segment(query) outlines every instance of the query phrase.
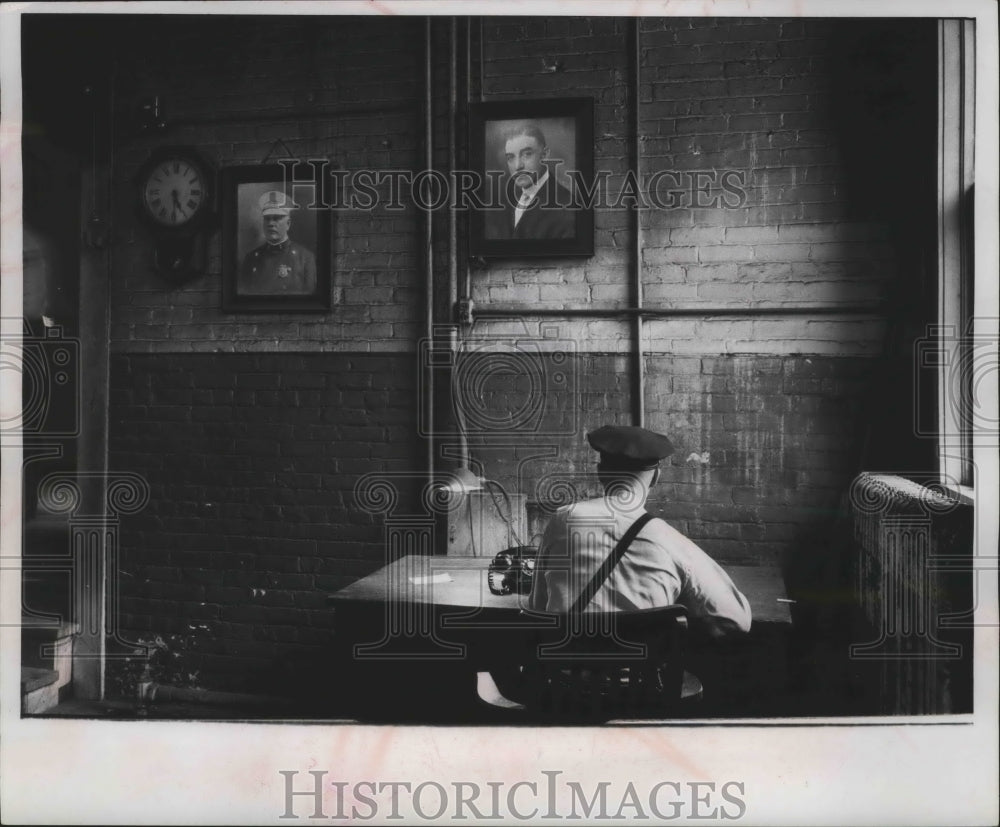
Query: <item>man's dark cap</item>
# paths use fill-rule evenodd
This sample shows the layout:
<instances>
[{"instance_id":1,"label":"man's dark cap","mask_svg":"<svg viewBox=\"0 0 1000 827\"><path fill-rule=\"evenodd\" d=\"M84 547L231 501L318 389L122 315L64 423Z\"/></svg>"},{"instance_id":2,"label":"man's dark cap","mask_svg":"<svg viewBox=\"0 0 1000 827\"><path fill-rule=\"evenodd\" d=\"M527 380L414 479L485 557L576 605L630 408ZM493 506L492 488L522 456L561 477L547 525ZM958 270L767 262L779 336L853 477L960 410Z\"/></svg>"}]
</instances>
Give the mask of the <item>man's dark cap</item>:
<instances>
[{"instance_id":1,"label":"man's dark cap","mask_svg":"<svg viewBox=\"0 0 1000 827\"><path fill-rule=\"evenodd\" d=\"M635 471L655 468L660 460L673 453L673 446L667 437L644 428L633 426L613 426L607 425L587 434L587 438L591 446L601 454L601 464L609 469Z\"/></svg>"}]
</instances>

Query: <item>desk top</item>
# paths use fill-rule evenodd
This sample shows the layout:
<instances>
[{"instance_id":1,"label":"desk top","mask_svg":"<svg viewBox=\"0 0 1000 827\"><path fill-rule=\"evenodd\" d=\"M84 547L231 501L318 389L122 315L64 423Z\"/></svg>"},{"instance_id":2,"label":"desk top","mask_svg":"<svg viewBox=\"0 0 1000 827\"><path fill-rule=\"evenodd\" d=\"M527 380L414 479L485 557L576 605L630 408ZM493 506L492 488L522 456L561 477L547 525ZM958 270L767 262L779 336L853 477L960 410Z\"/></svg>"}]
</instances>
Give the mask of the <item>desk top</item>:
<instances>
[{"instance_id":1,"label":"desk top","mask_svg":"<svg viewBox=\"0 0 1000 827\"><path fill-rule=\"evenodd\" d=\"M528 595L495 595L490 592L487 581L487 568L492 558L476 557L407 555L329 596L332 604L354 601L371 602L404 601L436 605L441 607L506 609L517 611L527 606ZM749 602L754 623L791 624L789 604L785 602L786 594L781 572L775 567L729 566L725 569ZM425 582L414 583L410 578L425 578Z\"/></svg>"}]
</instances>

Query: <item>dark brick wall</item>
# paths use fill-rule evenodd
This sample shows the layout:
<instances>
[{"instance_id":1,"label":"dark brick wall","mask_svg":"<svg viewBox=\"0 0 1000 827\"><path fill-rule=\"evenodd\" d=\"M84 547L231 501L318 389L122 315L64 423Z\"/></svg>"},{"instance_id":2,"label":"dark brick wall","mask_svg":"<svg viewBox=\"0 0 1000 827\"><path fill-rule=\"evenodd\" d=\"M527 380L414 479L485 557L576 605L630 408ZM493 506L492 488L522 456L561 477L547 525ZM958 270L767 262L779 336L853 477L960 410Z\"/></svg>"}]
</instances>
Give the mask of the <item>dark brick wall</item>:
<instances>
[{"instance_id":1,"label":"dark brick wall","mask_svg":"<svg viewBox=\"0 0 1000 827\"><path fill-rule=\"evenodd\" d=\"M121 625L128 638L155 632L189 636L186 656L210 683L247 687L279 657L328 641L334 621L324 596L385 562L382 519L363 508L353 493L359 478L370 471L402 475L398 484L404 504L415 496L413 470L421 468L412 415L417 395L413 357L353 354L117 355L112 363L111 468L141 471L150 483L150 505L124 522L122 534ZM653 413L647 425L672 435L677 451L666 464L650 506L723 562L774 564L829 523L854 468L857 431L871 375L871 360L856 358L779 357L702 358L650 356L646 364ZM537 531L565 479L583 496L594 493L593 455L581 436L599 422L630 422L627 357L583 353L562 364L571 382L548 391L538 419L521 419L529 386L486 384L479 406L502 419L507 401L513 428L471 441L489 476L530 496ZM539 363L524 371L538 377L546 368Z\"/></svg>"},{"instance_id":2,"label":"dark brick wall","mask_svg":"<svg viewBox=\"0 0 1000 827\"><path fill-rule=\"evenodd\" d=\"M676 451L661 473L661 484L651 503L674 525L720 561L744 564L778 564L793 554L809 554L809 541L835 517L840 499L859 461L863 424L875 375L871 360L857 357L750 356L701 358L652 356L647 359L647 376L657 398L649 404L648 426L672 435Z\"/></svg>"},{"instance_id":3,"label":"dark brick wall","mask_svg":"<svg viewBox=\"0 0 1000 827\"><path fill-rule=\"evenodd\" d=\"M403 473L419 467L412 413L417 393L411 355L324 354L116 355L111 370L110 467L141 472L151 486L149 506L123 522L121 534L120 625L128 640L155 633L186 638L185 662L206 684L249 688L279 659L305 646L329 643L333 621L324 596L385 563L382 521L359 504L353 488L365 472ZM414 496L406 478L398 484L402 504Z\"/></svg>"},{"instance_id":4,"label":"dark brick wall","mask_svg":"<svg viewBox=\"0 0 1000 827\"><path fill-rule=\"evenodd\" d=\"M650 18L640 21L641 62L640 109L641 174L671 173L657 191L679 190L675 208L641 210L644 298L651 307L758 307L874 305L890 297L902 262L912 290L923 291L922 245L912 243L917 220L913 205L930 203L920 188L932 171L933 153L914 157L915 147L924 152L934 113L911 92L900 95L899 76L916 76L932 60L933 42L927 40L928 27L910 23L888 34L869 21ZM494 19L484 26L487 96L594 95L596 103L595 170L608 172L607 191L617 198L628 168L631 111L625 57L629 20L611 18L580 19ZM476 270L473 294L478 302L520 302L553 309L629 304L630 233L627 211L608 205L595 211L596 255L584 262L537 260L500 261ZM710 317L652 323L646 348L668 352L881 354L886 329L880 320L782 318L764 315L741 322ZM627 325L593 321L571 325L592 350L617 351L628 334ZM865 61L870 75L866 88L851 88L842 67ZM745 200L722 194L719 175L728 171L742 184ZM907 215L909 243L893 235L895 215ZM695 173L715 175L704 196L692 189ZM872 53L886 56L881 65L871 62ZM543 63L559 70L542 72Z\"/></svg>"},{"instance_id":5,"label":"dark brick wall","mask_svg":"<svg viewBox=\"0 0 1000 827\"><path fill-rule=\"evenodd\" d=\"M647 319L642 329L646 371L645 422L668 433L678 446L653 504L719 559L761 563L812 553L864 451L877 452L863 437L870 425L883 434L912 432L908 392L872 401L911 368L898 362L889 372L884 358L900 346L901 319L931 319L932 240L933 122L933 26L916 21L701 19L648 18L640 21L640 166L643 176L670 171L683 192L674 208L641 210L641 272L645 306L665 309L756 308L760 314L738 317L710 311L703 316ZM629 306L632 237L626 210L606 206L595 213L596 256L581 262L537 259L491 262L473 273L473 295L478 304L518 303L552 310L548 325L579 354L587 389L579 395L577 431L553 442L555 457L510 470L527 448L489 451L493 464L524 491L535 491L561 465L579 473L593 465L584 432L605 422L631 422L632 323L619 319L559 319L559 309ZM624 50L631 21L610 18L528 19L490 19L484 27L487 96L593 94L596 100L595 169L608 172L607 187L615 195L627 172L631 112ZM734 173L744 185L745 200L722 199L717 182L700 206L692 175ZM539 323L515 320L479 322L474 335L545 340ZM797 316L769 312L803 307Z\"/></svg>"},{"instance_id":6,"label":"dark brick wall","mask_svg":"<svg viewBox=\"0 0 1000 827\"><path fill-rule=\"evenodd\" d=\"M835 518L840 500L858 464L872 389L878 381L872 360L860 357L748 356L678 357L656 354L645 359L647 426L670 435L676 451L661 467L661 479L650 498L650 507L720 561L745 565L775 565L806 551L809 542ZM550 392L539 416L529 422L523 415L527 394L502 375L482 383L483 396L473 401L501 421L507 413L510 428L495 427L472 439L473 454L487 473L510 489L528 494L531 532L543 531L546 514L565 497L564 482L581 496L594 496L600 491L593 473L597 455L587 445L584 434L602 424L630 424L631 404L628 357L584 353L564 364L570 393ZM524 370L528 375L543 376L544 365L537 361Z\"/></svg>"},{"instance_id":7,"label":"dark brick wall","mask_svg":"<svg viewBox=\"0 0 1000 827\"><path fill-rule=\"evenodd\" d=\"M120 355L112 360L111 468L141 471L150 484L150 504L140 513L123 521L119 625L128 640L154 633L186 636L185 662L211 685L250 688L279 658L329 641L335 618L325 604L326 594L373 570L386 559L381 517L365 509L354 494L359 478L374 471L397 476L403 510L417 493L412 472L420 467L412 413L417 395L413 357L354 354L201 354L184 356ZM852 451L871 375L870 360L855 358L762 357L708 358L651 356L646 366L654 413L647 425L673 435L677 450L665 466L650 506L722 562L773 565L829 523L854 467ZM629 423L627 357L581 354L563 365L573 380L561 389L549 389L540 417L528 421L519 418L528 387L486 385L481 405L499 419L509 401L513 426L505 436L493 429L488 440L473 438L474 452L492 478L529 495L536 531L565 479L583 496L594 493L593 455L580 436L599 422ZM544 367L536 364L525 372L539 376Z\"/></svg>"},{"instance_id":8,"label":"dark brick wall","mask_svg":"<svg viewBox=\"0 0 1000 827\"><path fill-rule=\"evenodd\" d=\"M185 633L206 685L245 687L288 652L327 641L333 620L321 607L324 593L373 569L384 557L380 521L350 502L352 486L368 470L422 473L425 459L417 435L417 345L422 308L420 215L411 207L400 213L339 211L333 241L333 305L329 314L222 314L220 238L210 237L208 272L185 284L169 284L150 270L152 243L135 218L129 180L152 149L163 143L193 144L219 166L259 163L279 138L299 157L325 157L346 170L420 167L423 19L289 18L144 19L123 39L117 78L116 219L111 278L111 467L143 473L153 486L150 506L124 527L123 617L130 633ZM866 66L874 103L844 86L842 69L855 48L882 25L860 21L649 18L641 21L642 83L639 92L643 173L735 170L746 184L746 200L733 208L686 206L642 211L642 270L646 303L655 307L758 307L760 316L659 319L644 324L646 425L665 430L678 447L652 505L721 560L764 563L813 552L809 537L823 530L860 454L867 387L878 380L898 296L919 293L928 274L913 204L928 203L914 187L933 175L884 176L893 148L920 144L914 110L933 106L933 87L901 109L883 105L895 75L934 56L911 38L882 65ZM593 460L584 433L602 423L632 421L632 327L619 319L559 319L560 308L621 306L630 303L631 234L626 210L600 207L596 213L594 258L499 260L474 266L470 275L476 306L514 302L552 309L558 338L571 342L570 384L541 386L548 433L473 434L473 449L486 474L542 502L557 475L572 475L586 493ZM630 112L626 50L629 19L517 17L484 20L484 95L492 98L592 95L595 99L595 166L615 192L627 170ZM521 410L535 371L490 384L475 403L497 415ZM465 339L541 342L540 322L479 321ZM168 136L137 135L126 126L141 100L158 93L173 126ZM444 138L446 29L434 32L438 155ZM872 315L770 316L767 308L859 304L873 307ZM437 321L447 320L445 221L435 236ZM165 26L185 41L184 61L143 45ZM867 106L862 137L849 128L857 99ZM899 408L889 430L910 426L908 405ZM331 114L326 107L372 106L368 113ZM907 234L893 227L894 215L906 215Z\"/></svg>"},{"instance_id":9,"label":"dark brick wall","mask_svg":"<svg viewBox=\"0 0 1000 827\"><path fill-rule=\"evenodd\" d=\"M117 149L117 244L113 261L111 342L113 352L392 351L413 350L419 303L417 211L335 210L331 247L333 310L326 314L223 313L221 309L221 232L208 237L208 270L183 284L173 284L153 271L151 236L136 218L132 178L153 149L164 144L192 145L219 168L279 161L290 153L301 160L326 158L334 169L414 169L418 161L423 20L417 18L289 17L160 17L138 20L124 42L117 98L123 129ZM142 101L157 94L171 128L167 134L138 135L126 125ZM150 39L175 42L175 49L148 49Z\"/></svg>"}]
</instances>

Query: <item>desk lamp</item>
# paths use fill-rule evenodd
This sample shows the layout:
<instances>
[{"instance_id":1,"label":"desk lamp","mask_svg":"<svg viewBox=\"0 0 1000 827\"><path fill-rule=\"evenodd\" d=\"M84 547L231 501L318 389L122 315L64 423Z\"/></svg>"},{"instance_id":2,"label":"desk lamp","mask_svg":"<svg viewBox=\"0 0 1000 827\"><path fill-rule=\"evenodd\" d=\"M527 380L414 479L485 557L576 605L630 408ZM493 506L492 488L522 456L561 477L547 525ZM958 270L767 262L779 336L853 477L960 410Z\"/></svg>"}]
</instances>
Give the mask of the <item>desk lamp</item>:
<instances>
[{"instance_id":1,"label":"desk lamp","mask_svg":"<svg viewBox=\"0 0 1000 827\"><path fill-rule=\"evenodd\" d=\"M451 477L451 481L446 484L442 484L441 489L452 494L461 495L476 491L483 490L487 480L474 474L468 467L463 466L449 473Z\"/></svg>"},{"instance_id":2,"label":"desk lamp","mask_svg":"<svg viewBox=\"0 0 1000 827\"><path fill-rule=\"evenodd\" d=\"M446 480L441 482L439 490L447 494L450 501L448 509L454 516L449 516L449 526L456 526L458 514L464 510L463 521L468 520L468 537L474 556L479 556L476 539L477 531L484 532L484 526L493 520L498 527L502 524L507 536L505 549L523 545L513 524L512 500L502 484L494 480L478 476L466 466L461 466L447 473ZM479 492L483 492L483 497L475 496ZM449 535L457 529L449 528ZM489 517L494 512L497 518Z\"/></svg>"}]
</instances>

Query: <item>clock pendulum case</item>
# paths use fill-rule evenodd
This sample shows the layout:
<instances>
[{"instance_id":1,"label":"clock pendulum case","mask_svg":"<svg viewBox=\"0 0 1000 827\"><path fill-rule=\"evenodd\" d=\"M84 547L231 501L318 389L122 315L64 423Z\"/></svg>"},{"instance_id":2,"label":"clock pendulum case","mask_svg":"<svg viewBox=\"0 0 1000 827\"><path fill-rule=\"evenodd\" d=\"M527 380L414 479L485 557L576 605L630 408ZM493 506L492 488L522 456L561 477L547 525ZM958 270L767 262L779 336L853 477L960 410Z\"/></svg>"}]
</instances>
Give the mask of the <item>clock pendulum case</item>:
<instances>
[{"instance_id":1,"label":"clock pendulum case","mask_svg":"<svg viewBox=\"0 0 1000 827\"><path fill-rule=\"evenodd\" d=\"M159 273L173 280L188 277L204 272L207 257L206 236L214 219L215 171L192 147L162 147L154 152L140 168L135 180L138 197L138 215L154 237L154 266Z\"/></svg>"}]
</instances>

